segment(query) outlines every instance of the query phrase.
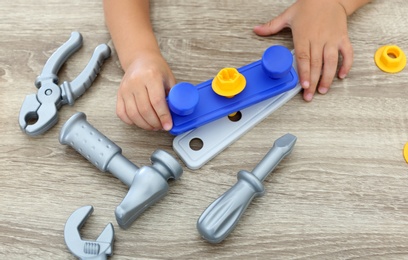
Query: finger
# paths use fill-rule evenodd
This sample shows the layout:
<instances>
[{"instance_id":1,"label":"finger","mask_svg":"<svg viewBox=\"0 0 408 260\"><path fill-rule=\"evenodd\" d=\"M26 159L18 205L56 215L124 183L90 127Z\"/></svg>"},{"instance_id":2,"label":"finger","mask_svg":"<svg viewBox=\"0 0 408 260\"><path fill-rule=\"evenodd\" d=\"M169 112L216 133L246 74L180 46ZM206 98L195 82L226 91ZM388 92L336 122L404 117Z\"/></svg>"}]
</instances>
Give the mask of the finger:
<instances>
[{"instance_id":1,"label":"finger","mask_svg":"<svg viewBox=\"0 0 408 260\"><path fill-rule=\"evenodd\" d=\"M324 48L323 59L324 59L323 64L322 75L320 81L319 80L318 92L322 94L326 94L328 91L333 81L334 75L335 77L338 61L338 49L333 46L328 46Z\"/></svg>"},{"instance_id":2,"label":"finger","mask_svg":"<svg viewBox=\"0 0 408 260\"><path fill-rule=\"evenodd\" d=\"M132 121L132 124L134 124L139 127L147 130L151 130L154 128L149 124L148 124L140 114L137 105L135 96L131 93L130 93L123 98L127 117Z\"/></svg>"},{"instance_id":3,"label":"finger","mask_svg":"<svg viewBox=\"0 0 408 260\"><path fill-rule=\"evenodd\" d=\"M299 81L303 89L307 90L310 86L310 42L308 41L303 41L299 42L294 39L295 55L297 65L297 69L299 77Z\"/></svg>"},{"instance_id":4,"label":"finger","mask_svg":"<svg viewBox=\"0 0 408 260\"><path fill-rule=\"evenodd\" d=\"M340 68L338 73L338 77L341 79L345 78L349 72L352 66L354 55L352 46L348 38L341 46L340 51L341 54L343 58L342 64Z\"/></svg>"},{"instance_id":5,"label":"finger","mask_svg":"<svg viewBox=\"0 0 408 260\"><path fill-rule=\"evenodd\" d=\"M314 45L311 49L310 60L310 84L309 88L304 91L304 98L307 102L312 100L316 90L316 88L320 78L322 66L322 54L323 56L322 50L323 49L318 46Z\"/></svg>"},{"instance_id":6,"label":"finger","mask_svg":"<svg viewBox=\"0 0 408 260\"><path fill-rule=\"evenodd\" d=\"M284 13L266 23L256 26L255 26L253 30L257 35L262 36L266 36L270 35L275 34L282 30L283 28L288 27L288 22L287 24L285 13Z\"/></svg>"},{"instance_id":7,"label":"finger","mask_svg":"<svg viewBox=\"0 0 408 260\"><path fill-rule=\"evenodd\" d=\"M172 127L172 120L168 106L165 97L165 92L163 91L163 87L154 87L156 88L152 88L148 89L149 100L150 100L152 108L154 109L155 113L158 118L160 122L161 128L167 131L169 131Z\"/></svg>"},{"instance_id":8,"label":"finger","mask_svg":"<svg viewBox=\"0 0 408 260\"><path fill-rule=\"evenodd\" d=\"M132 94L131 96L125 104L128 116L132 122L132 123L141 128L147 130L152 130L155 128L150 125L150 124L146 122L142 116L140 114L137 106L135 97Z\"/></svg>"},{"instance_id":9,"label":"finger","mask_svg":"<svg viewBox=\"0 0 408 260\"><path fill-rule=\"evenodd\" d=\"M118 95L117 100L116 109L116 113L119 118L124 122L129 125L131 125L133 124L132 120L130 120L126 113L126 110L125 105L123 99L120 95Z\"/></svg>"},{"instance_id":10,"label":"finger","mask_svg":"<svg viewBox=\"0 0 408 260\"><path fill-rule=\"evenodd\" d=\"M153 108L149 99L148 89L144 87L144 88L141 89L144 91L138 91L138 92L134 94L134 98L137 109L134 111L138 113L138 114L135 113L133 116L141 123L150 125L150 129L154 130L158 130L161 129L161 124ZM149 129L144 127L143 127L145 129Z\"/></svg>"}]
</instances>

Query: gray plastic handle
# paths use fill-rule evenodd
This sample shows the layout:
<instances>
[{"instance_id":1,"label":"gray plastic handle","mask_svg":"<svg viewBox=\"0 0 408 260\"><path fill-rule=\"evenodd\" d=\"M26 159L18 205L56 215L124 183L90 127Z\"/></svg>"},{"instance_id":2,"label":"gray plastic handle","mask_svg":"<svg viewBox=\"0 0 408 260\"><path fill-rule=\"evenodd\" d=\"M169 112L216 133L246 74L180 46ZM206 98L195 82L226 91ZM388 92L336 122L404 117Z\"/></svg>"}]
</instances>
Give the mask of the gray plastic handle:
<instances>
[{"instance_id":1,"label":"gray plastic handle","mask_svg":"<svg viewBox=\"0 0 408 260\"><path fill-rule=\"evenodd\" d=\"M62 127L60 133L60 144L69 145L101 171L105 172L108 171L108 166L111 161L116 162L120 161L121 170L110 172L128 186L130 186L133 181L135 173L139 168L122 155L122 149L92 126L86 119L86 114L79 112L72 116Z\"/></svg>"},{"instance_id":2,"label":"gray plastic handle","mask_svg":"<svg viewBox=\"0 0 408 260\"><path fill-rule=\"evenodd\" d=\"M69 105L73 105L76 99L80 97L92 84L92 83L98 74L104 61L105 60L110 57L111 51L109 46L105 44L101 44L96 47L92 56L90 60L84 70L71 82L66 81L61 85L62 93L62 97L65 103L68 103Z\"/></svg>"},{"instance_id":3,"label":"gray plastic handle","mask_svg":"<svg viewBox=\"0 0 408 260\"><path fill-rule=\"evenodd\" d=\"M94 165L101 171L108 171L118 178L129 187L129 191L115 211L116 218L119 225L126 230L147 208L166 195L169 189L167 179L179 179L183 171L176 159L166 152L161 150L156 150L151 156L152 166L146 166L139 168L121 154L121 148L107 138L91 125L86 119L86 115L79 112L72 116L63 126L60 133L60 143L69 145L77 151Z\"/></svg>"},{"instance_id":4,"label":"gray plastic handle","mask_svg":"<svg viewBox=\"0 0 408 260\"><path fill-rule=\"evenodd\" d=\"M274 145L261 161L254 169L252 173L245 171L240 171L237 176L239 181L220 197L211 204L201 215L197 222L197 229L203 238L212 243L218 243L224 240L233 230L241 217L252 200L256 197L264 194L264 188L262 182L274 169L282 159L286 157L292 150L296 141L296 137L290 134L286 134L275 141Z\"/></svg>"},{"instance_id":5,"label":"gray plastic handle","mask_svg":"<svg viewBox=\"0 0 408 260\"><path fill-rule=\"evenodd\" d=\"M35 82L35 86L40 89L41 83L50 79L56 84L58 83L58 78L57 74L61 67L71 55L77 51L82 45L83 40L82 35L78 32L72 32L70 38L53 53L47 61L43 68L42 72L37 78Z\"/></svg>"}]
</instances>

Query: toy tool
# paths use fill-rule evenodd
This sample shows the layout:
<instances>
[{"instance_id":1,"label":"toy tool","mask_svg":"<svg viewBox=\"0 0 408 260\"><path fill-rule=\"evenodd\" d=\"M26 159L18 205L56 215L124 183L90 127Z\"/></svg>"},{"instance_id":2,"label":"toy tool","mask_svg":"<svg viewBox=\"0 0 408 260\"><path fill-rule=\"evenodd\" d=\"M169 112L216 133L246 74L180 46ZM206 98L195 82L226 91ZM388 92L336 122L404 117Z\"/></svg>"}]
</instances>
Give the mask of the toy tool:
<instances>
[{"instance_id":1,"label":"toy tool","mask_svg":"<svg viewBox=\"0 0 408 260\"><path fill-rule=\"evenodd\" d=\"M235 116L228 115L199 127L188 132L176 136L173 141L173 148L177 155L181 158L188 168L195 170L200 168L251 129L295 96L302 89L299 82L296 87L288 91L253 105L237 112ZM293 58L293 67L296 68L296 62ZM202 144L201 146L193 145L196 143Z\"/></svg>"},{"instance_id":2,"label":"toy tool","mask_svg":"<svg viewBox=\"0 0 408 260\"><path fill-rule=\"evenodd\" d=\"M272 148L261 161L253 170L252 173L243 170L238 173L238 182L231 188L209 206L202 214L198 220L197 225L197 229L203 238L212 243L218 243L225 239L233 230L244 212L254 197L260 196L264 194L264 188L262 184L263 180L270 174L283 158L290 154L296 142L296 137L290 134L286 134L276 140Z\"/></svg>"},{"instance_id":3,"label":"toy tool","mask_svg":"<svg viewBox=\"0 0 408 260\"><path fill-rule=\"evenodd\" d=\"M37 94L27 95L22 105L19 116L19 123L22 131L31 136L41 135L57 123L58 119L58 110L65 104L73 105L76 99L79 97L89 88L96 77L104 60L110 56L111 51L108 45L104 44L97 46L89 62L83 71L71 82L64 81L60 86L57 85L59 80L57 74L61 67L71 55L77 51L82 46L82 35L78 32L72 32L71 37L59 48L51 56L46 63L40 75L35 81L35 85L38 89Z\"/></svg>"},{"instance_id":4,"label":"toy tool","mask_svg":"<svg viewBox=\"0 0 408 260\"><path fill-rule=\"evenodd\" d=\"M191 83L183 82L175 85L170 91L167 99L172 116L173 122L173 127L170 131L171 134L178 135L243 109L247 107L290 90L296 86L298 81L298 77L295 70L292 65L293 61L292 53L286 48L282 46L275 45L268 48L263 54L262 59L237 69L233 68L223 68L214 78L195 86Z\"/></svg>"},{"instance_id":5,"label":"toy tool","mask_svg":"<svg viewBox=\"0 0 408 260\"><path fill-rule=\"evenodd\" d=\"M128 193L115 211L116 218L119 225L124 229L128 228L135 219L150 206L167 194L169 187L167 181L169 179L179 179L182 174L182 169L179 163L169 154L162 150L157 150L151 155L152 166L146 166L139 168L121 154L123 150L87 122L85 114L79 112L72 116L63 126L60 133L60 143L69 145L77 151L101 171L111 173L129 187Z\"/></svg>"},{"instance_id":6,"label":"toy tool","mask_svg":"<svg viewBox=\"0 0 408 260\"><path fill-rule=\"evenodd\" d=\"M374 57L376 65L383 71L385 72L392 73L396 73L401 71L405 68L406 64L406 56L405 54L398 46L394 45L387 45L380 47L376 52Z\"/></svg>"},{"instance_id":7,"label":"toy tool","mask_svg":"<svg viewBox=\"0 0 408 260\"><path fill-rule=\"evenodd\" d=\"M79 231L93 212L93 206L85 206L80 208L73 212L66 222L64 230L64 236L65 242L70 252L80 259L87 259L102 260L107 259L107 256L111 256L113 254L112 250L114 241L114 229L111 223L108 224L96 240L97 241L82 240L81 236Z\"/></svg>"},{"instance_id":8,"label":"toy tool","mask_svg":"<svg viewBox=\"0 0 408 260\"><path fill-rule=\"evenodd\" d=\"M403 156L406 162L408 163L408 142L404 145L403 150Z\"/></svg>"}]
</instances>

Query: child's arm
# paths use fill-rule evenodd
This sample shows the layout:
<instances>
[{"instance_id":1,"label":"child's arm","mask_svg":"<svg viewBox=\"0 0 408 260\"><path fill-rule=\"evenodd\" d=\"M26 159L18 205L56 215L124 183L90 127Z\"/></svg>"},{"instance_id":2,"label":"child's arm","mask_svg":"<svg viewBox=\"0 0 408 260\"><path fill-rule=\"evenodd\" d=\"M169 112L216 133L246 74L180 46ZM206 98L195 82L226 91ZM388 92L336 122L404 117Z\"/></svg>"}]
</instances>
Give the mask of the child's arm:
<instances>
[{"instance_id":1,"label":"child's arm","mask_svg":"<svg viewBox=\"0 0 408 260\"><path fill-rule=\"evenodd\" d=\"M353 50L348 36L347 25L347 16L350 15L359 8L371 1L369 0L298 0L280 15L267 23L254 28L254 32L261 36L265 36L277 33L286 27L291 28L293 36L297 64L300 82L304 90L303 98L307 101L311 101L317 88L319 93L324 94L328 91L335 75L339 58L339 52L342 54L343 61L338 73L338 77L342 79L346 76L351 68L353 60Z\"/></svg>"},{"instance_id":2,"label":"child's arm","mask_svg":"<svg viewBox=\"0 0 408 260\"><path fill-rule=\"evenodd\" d=\"M167 63L162 56L150 22L149 0L104 0L104 5L105 19L122 66L125 72L118 91L116 113L125 122L129 124L135 124L140 127L149 130L159 130L161 129L170 130L172 126L172 119L165 98L166 93L175 83L174 77Z\"/></svg>"}]
</instances>

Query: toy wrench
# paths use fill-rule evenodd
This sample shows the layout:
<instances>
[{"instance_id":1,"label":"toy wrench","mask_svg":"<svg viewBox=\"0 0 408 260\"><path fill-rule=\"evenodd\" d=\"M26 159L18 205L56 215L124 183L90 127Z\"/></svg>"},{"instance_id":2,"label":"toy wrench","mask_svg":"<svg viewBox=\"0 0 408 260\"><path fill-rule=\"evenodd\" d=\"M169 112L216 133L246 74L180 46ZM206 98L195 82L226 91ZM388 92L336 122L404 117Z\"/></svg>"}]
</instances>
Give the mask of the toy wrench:
<instances>
[{"instance_id":1,"label":"toy wrench","mask_svg":"<svg viewBox=\"0 0 408 260\"><path fill-rule=\"evenodd\" d=\"M82 35L78 32L72 32L71 37L60 47L53 53L46 63L40 75L35 82L35 86L39 89L36 94L27 95L22 105L19 116L19 124L22 131L31 136L41 135L57 123L58 119L58 111L62 105L68 104L73 105L76 99L79 97L89 88L96 77L104 60L110 56L111 51L108 45L104 44L97 46L89 62L83 71L71 82L64 81L60 86L57 85L59 80L57 74L60 69L67 59L82 46Z\"/></svg>"},{"instance_id":2,"label":"toy wrench","mask_svg":"<svg viewBox=\"0 0 408 260\"><path fill-rule=\"evenodd\" d=\"M82 239L79 231L93 212L93 206L85 206L78 209L70 216L65 225L64 232L64 238L67 246L71 253L78 257L80 259L98 260L102 260L107 259L107 256L111 256L113 253L114 233L114 229L111 223L108 224L99 236L96 241L84 240Z\"/></svg>"}]
</instances>

